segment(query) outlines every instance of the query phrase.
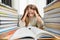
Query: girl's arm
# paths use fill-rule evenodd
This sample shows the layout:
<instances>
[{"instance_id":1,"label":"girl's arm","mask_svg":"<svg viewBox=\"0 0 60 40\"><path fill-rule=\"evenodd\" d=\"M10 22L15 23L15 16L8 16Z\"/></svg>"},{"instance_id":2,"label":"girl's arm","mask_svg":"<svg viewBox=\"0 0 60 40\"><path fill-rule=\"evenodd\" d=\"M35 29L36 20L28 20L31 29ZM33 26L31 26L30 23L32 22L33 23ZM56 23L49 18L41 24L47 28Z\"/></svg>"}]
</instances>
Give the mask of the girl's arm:
<instances>
[{"instance_id":1,"label":"girl's arm","mask_svg":"<svg viewBox=\"0 0 60 40\"><path fill-rule=\"evenodd\" d=\"M37 24L38 28L43 29L44 29L44 22L42 20L41 22L37 20Z\"/></svg>"},{"instance_id":2,"label":"girl's arm","mask_svg":"<svg viewBox=\"0 0 60 40\"><path fill-rule=\"evenodd\" d=\"M26 15L27 17L28 12L26 11L25 15L22 20L23 21L25 21Z\"/></svg>"},{"instance_id":3,"label":"girl's arm","mask_svg":"<svg viewBox=\"0 0 60 40\"><path fill-rule=\"evenodd\" d=\"M39 28L43 29L44 23L41 18L37 13L35 10L35 15L37 19L37 24L38 28Z\"/></svg>"},{"instance_id":4,"label":"girl's arm","mask_svg":"<svg viewBox=\"0 0 60 40\"><path fill-rule=\"evenodd\" d=\"M35 15L38 21L41 22L42 20L40 16L38 15L36 11L35 10Z\"/></svg>"}]
</instances>

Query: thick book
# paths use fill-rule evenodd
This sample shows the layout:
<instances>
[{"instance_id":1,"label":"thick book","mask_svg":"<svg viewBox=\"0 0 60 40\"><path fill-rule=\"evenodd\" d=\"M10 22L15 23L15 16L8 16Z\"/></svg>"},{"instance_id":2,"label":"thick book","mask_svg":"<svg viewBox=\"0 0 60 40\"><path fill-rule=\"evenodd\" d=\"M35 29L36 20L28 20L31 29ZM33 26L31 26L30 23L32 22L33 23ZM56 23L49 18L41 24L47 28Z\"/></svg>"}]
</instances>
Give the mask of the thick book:
<instances>
[{"instance_id":1,"label":"thick book","mask_svg":"<svg viewBox=\"0 0 60 40\"><path fill-rule=\"evenodd\" d=\"M20 39L21 40L25 39L29 40L30 39L35 40L39 38L48 38L46 37L50 38L54 38L54 36L50 34L50 33L43 30L35 27L34 26L30 26L28 27L23 27L18 29L9 39L10 40L15 40Z\"/></svg>"}]
</instances>

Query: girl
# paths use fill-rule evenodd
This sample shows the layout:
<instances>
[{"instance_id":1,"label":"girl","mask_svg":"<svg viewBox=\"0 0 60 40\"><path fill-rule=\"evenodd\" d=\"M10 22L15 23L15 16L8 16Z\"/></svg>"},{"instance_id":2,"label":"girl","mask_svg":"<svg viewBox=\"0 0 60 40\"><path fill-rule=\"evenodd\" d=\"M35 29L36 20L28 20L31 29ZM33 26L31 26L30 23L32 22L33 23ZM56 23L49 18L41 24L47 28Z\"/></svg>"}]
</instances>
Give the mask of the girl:
<instances>
[{"instance_id":1,"label":"girl","mask_svg":"<svg viewBox=\"0 0 60 40\"><path fill-rule=\"evenodd\" d=\"M20 21L19 26L20 24L20 27L26 26L26 27L30 26L34 26L38 28L43 29L43 22L40 15L39 14L37 7L34 5L30 5L32 4L29 5L25 8L23 16ZM23 26L23 24L24 24L24 25Z\"/></svg>"}]
</instances>

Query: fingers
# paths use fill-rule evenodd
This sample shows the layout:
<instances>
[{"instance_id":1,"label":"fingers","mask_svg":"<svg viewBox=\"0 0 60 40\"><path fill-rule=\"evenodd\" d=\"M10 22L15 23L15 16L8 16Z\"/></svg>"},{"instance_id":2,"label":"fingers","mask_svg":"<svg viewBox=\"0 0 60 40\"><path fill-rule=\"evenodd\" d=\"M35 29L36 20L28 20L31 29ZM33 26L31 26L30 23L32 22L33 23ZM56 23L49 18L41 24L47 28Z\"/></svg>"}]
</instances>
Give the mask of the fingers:
<instances>
[{"instance_id":1,"label":"fingers","mask_svg":"<svg viewBox=\"0 0 60 40\"><path fill-rule=\"evenodd\" d=\"M27 16L28 12L27 10L25 14L26 14Z\"/></svg>"}]
</instances>

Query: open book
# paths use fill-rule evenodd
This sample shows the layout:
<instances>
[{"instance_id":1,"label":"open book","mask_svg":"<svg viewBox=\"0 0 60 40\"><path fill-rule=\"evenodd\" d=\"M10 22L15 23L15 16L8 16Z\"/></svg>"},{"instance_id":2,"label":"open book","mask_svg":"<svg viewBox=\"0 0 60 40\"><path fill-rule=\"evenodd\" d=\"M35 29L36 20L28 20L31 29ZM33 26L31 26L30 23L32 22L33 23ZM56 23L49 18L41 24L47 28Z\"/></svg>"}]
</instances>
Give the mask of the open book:
<instances>
[{"instance_id":1,"label":"open book","mask_svg":"<svg viewBox=\"0 0 60 40\"><path fill-rule=\"evenodd\" d=\"M30 26L28 27L24 27L20 28L11 36L9 40L19 39L20 37L20 39L29 38L36 40L37 39L44 36L45 34L47 38L48 37L54 37L47 32L43 30L39 29L35 27Z\"/></svg>"}]
</instances>

